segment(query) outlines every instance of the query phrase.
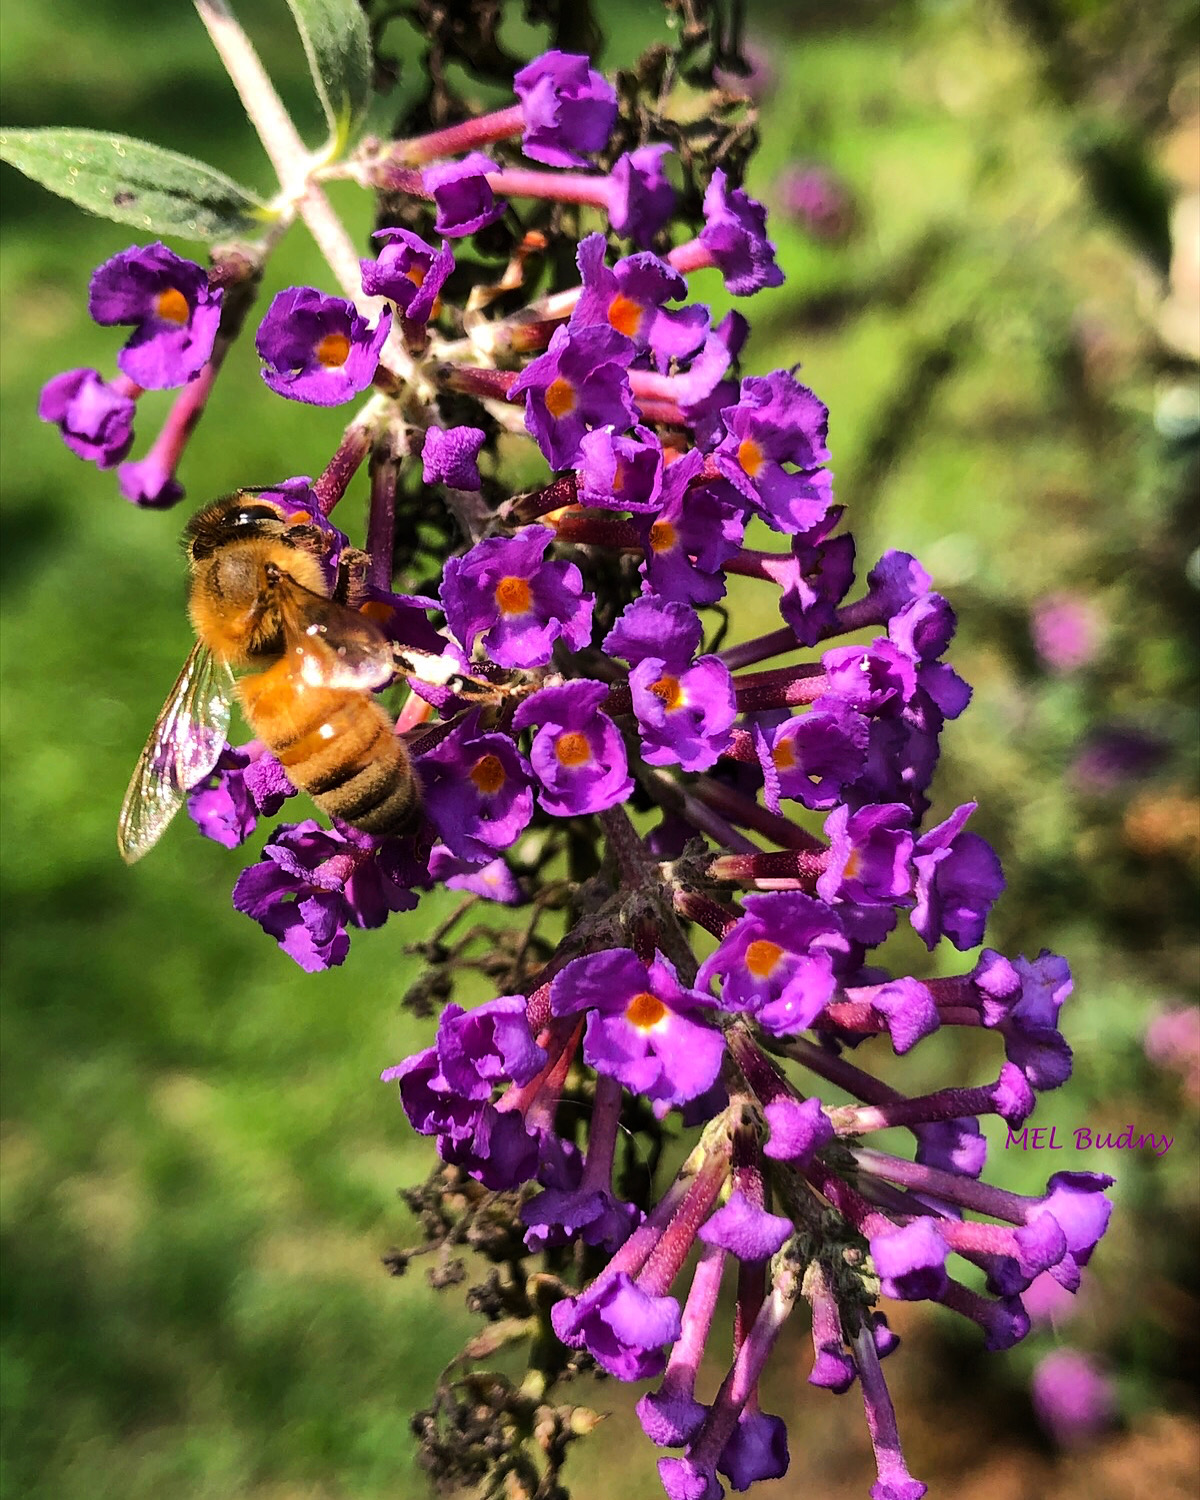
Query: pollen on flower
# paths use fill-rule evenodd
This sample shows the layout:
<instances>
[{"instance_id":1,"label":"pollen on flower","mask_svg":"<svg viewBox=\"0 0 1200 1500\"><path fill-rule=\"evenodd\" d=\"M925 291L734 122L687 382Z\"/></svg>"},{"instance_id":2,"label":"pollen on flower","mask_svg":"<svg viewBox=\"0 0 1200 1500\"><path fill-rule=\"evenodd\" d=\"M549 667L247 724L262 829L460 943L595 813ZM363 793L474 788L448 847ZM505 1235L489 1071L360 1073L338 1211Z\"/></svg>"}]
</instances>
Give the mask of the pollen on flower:
<instances>
[{"instance_id":1,"label":"pollen on flower","mask_svg":"<svg viewBox=\"0 0 1200 1500\"><path fill-rule=\"evenodd\" d=\"M611 326L619 332L631 338L638 334L645 310L641 305L619 292L613 299L608 308L608 320Z\"/></svg>"},{"instance_id":2,"label":"pollen on flower","mask_svg":"<svg viewBox=\"0 0 1200 1500\"><path fill-rule=\"evenodd\" d=\"M592 758L590 745L585 735L577 731L572 731L559 736L554 747L557 760L565 767L572 768L587 764Z\"/></svg>"},{"instance_id":3,"label":"pollen on flower","mask_svg":"<svg viewBox=\"0 0 1200 1500\"><path fill-rule=\"evenodd\" d=\"M783 950L778 944L765 939L757 939L750 943L746 950L745 959L746 968L757 978L764 978L770 975L781 957Z\"/></svg>"},{"instance_id":4,"label":"pollen on flower","mask_svg":"<svg viewBox=\"0 0 1200 1500\"><path fill-rule=\"evenodd\" d=\"M427 268L417 265L412 265L404 274L405 278L411 282L418 288L422 287L426 278Z\"/></svg>"},{"instance_id":5,"label":"pollen on flower","mask_svg":"<svg viewBox=\"0 0 1200 1500\"><path fill-rule=\"evenodd\" d=\"M762 467L765 460L763 452L758 443L752 438L744 438L738 446L737 458L739 465L748 476L752 478L756 477Z\"/></svg>"},{"instance_id":6,"label":"pollen on flower","mask_svg":"<svg viewBox=\"0 0 1200 1500\"><path fill-rule=\"evenodd\" d=\"M619 495L624 491L628 475L628 466L625 460L618 457L615 463L612 484L613 495Z\"/></svg>"},{"instance_id":7,"label":"pollen on flower","mask_svg":"<svg viewBox=\"0 0 1200 1500\"><path fill-rule=\"evenodd\" d=\"M557 419L567 415L574 410L576 403L576 391L570 381L560 376L551 383L545 392L545 401L547 409L551 416Z\"/></svg>"},{"instance_id":8,"label":"pollen on flower","mask_svg":"<svg viewBox=\"0 0 1200 1500\"><path fill-rule=\"evenodd\" d=\"M660 520L653 523L649 532L649 544L652 551L657 554L663 553L673 549L677 541L677 532L675 527L672 523Z\"/></svg>"},{"instance_id":9,"label":"pollen on flower","mask_svg":"<svg viewBox=\"0 0 1200 1500\"><path fill-rule=\"evenodd\" d=\"M530 608L532 600L532 594L528 581L522 577L510 575L502 578L496 587L494 596L501 613L510 615L527 613Z\"/></svg>"},{"instance_id":10,"label":"pollen on flower","mask_svg":"<svg viewBox=\"0 0 1200 1500\"><path fill-rule=\"evenodd\" d=\"M331 333L324 336L316 346L314 351L316 359L326 368L339 368L344 365L350 352L350 341L345 334Z\"/></svg>"},{"instance_id":11,"label":"pollen on flower","mask_svg":"<svg viewBox=\"0 0 1200 1500\"><path fill-rule=\"evenodd\" d=\"M679 678L669 674L665 674L652 684L649 690L663 702L664 706L669 710L675 710L683 704L684 696L682 685Z\"/></svg>"},{"instance_id":12,"label":"pollen on flower","mask_svg":"<svg viewBox=\"0 0 1200 1500\"><path fill-rule=\"evenodd\" d=\"M666 1008L656 996L649 992L644 991L634 996L629 1002L626 1009L626 1019L638 1029L649 1030L661 1022L667 1013Z\"/></svg>"},{"instance_id":13,"label":"pollen on flower","mask_svg":"<svg viewBox=\"0 0 1200 1500\"><path fill-rule=\"evenodd\" d=\"M479 791L485 795L494 795L504 786L507 779L505 769L497 756L489 753L481 757L476 761L469 774L471 780Z\"/></svg>"},{"instance_id":14,"label":"pollen on flower","mask_svg":"<svg viewBox=\"0 0 1200 1500\"><path fill-rule=\"evenodd\" d=\"M154 306L156 315L165 321L182 325L188 322L190 315L190 307L184 294L177 288L169 287L156 296Z\"/></svg>"}]
</instances>

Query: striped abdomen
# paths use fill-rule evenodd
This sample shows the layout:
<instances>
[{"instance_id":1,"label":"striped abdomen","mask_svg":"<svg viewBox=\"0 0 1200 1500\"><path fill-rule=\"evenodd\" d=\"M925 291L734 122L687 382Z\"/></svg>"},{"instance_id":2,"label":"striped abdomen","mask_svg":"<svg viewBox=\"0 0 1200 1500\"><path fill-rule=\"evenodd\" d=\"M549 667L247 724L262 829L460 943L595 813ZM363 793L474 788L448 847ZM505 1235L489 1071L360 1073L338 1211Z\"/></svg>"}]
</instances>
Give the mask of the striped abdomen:
<instances>
[{"instance_id":1,"label":"striped abdomen","mask_svg":"<svg viewBox=\"0 0 1200 1500\"><path fill-rule=\"evenodd\" d=\"M384 709L366 692L308 686L281 661L264 672L241 678L237 687L247 719L256 735L281 762L294 786L308 793L322 810L368 833L380 835L404 832L410 829L418 798L407 752Z\"/></svg>"}]
</instances>

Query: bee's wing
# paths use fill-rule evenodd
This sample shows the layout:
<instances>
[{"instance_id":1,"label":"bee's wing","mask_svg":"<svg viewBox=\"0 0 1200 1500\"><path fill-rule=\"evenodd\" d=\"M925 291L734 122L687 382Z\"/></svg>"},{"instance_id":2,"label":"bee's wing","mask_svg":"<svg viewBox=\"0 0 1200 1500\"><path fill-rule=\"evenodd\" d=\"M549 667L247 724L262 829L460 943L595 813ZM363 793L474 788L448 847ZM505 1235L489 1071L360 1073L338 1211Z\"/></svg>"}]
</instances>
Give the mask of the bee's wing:
<instances>
[{"instance_id":1,"label":"bee's wing","mask_svg":"<svg viewBox=\"0 0 1200 1500\"><path fill-rule=\"evenodd\" d=\"M301 680L309 686L369 691L385 685L395 673L394 647L382 630L364 615L344 605L310 591L287 577L279 581L276 594L286 649Z\"/></svg>"},{"instance_id":2,"label":"bee's wing","mask_svg":"<svg viewBox=\"0 0 1200 1500\"><path fill-rule=\"evenodd\" d=\"M134 863L155 844L184 801L187 793L211 772L224 747L231 714L232 674L228 666L217 661L206 647L198 643L190 653L141 753L125 796L118 822L118 848L125 862Z\"/></svg>"}]
</instances>

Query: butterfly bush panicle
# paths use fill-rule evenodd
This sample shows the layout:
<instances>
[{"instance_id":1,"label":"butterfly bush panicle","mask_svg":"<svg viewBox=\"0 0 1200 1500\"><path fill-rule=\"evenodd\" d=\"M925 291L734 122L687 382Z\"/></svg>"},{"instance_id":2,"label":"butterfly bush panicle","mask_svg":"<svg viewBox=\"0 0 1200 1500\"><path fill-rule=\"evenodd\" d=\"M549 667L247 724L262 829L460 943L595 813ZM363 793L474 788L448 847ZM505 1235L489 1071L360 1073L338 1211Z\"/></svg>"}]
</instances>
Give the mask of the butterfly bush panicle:
<instances>
[{"instance_id":1,"label":"butterfly bush panicle","mask_svg":"<svg viewBox=\"0 0 1200 1500\"><path fill-rule=\"evenodd\" d=\"M277 396L327 406L365 397L323 474L266 491L344 612L358 611L395 646L398 721L421 804L409 833L381 838L336 821L275 824L232 898L305 971L345 963L353 929L378 928L440 884L463 894L464 906L424 942L416 1008L439 1011L434 1043L386 1070L413 1130L432 1138L444 1166L423 1216L509 1268L489 1307L510 1326L541 1324L563 1347L536 1353L545 1381L591 1362L618 1379L651 1382L636 1406L670 1500L709 1500L787 1471L787 1424L759 1407L758 1380L806 1306L810 1385L839 1395L858 1385L879 1470L875 1497L915 1497L880 1361L897 1347L880 1301L934 1301L976 1325L989 1350L1020 1341L1047 1284L1071 1294L1109 1221L1108 1177L1059 1171L1038 1196L989 1185L984 1118L1017 1128L1072 1069L1059 1021L1072 987L1065 959L982 951L955 970L945 952L979 950L1005 879L974 801L929 815L942 731L968 708L971 690L947 661L956 617L916 558L894 549L861 569L835 493L836 417L792 369L743 375L738 363L749 325L740 312L715 323L689 278L712 267L740 300L782 284L764 208L741 187L734 157L680 163L632 106L582 55L550 51L516 72L510 105L408 140L363 143L346 174L386 192L387 222L339 295L304 286L277 291L256 331L264 382ZM94 274L90 307L100 323L134 325L114 382L82 368L52 378L38 408L77 455L106 469L125 459L142 388L183 384L195 403L121 484L142 505L174 499L174 469L220 359L221 279L156 244L119 253ZM256 743L228 748L187 799L204 835L231 849L280 812L293 790L276 758ZM991 1043L991 1081L945 1078L907 1093L872 1070L958 1026ZM1074 1435L1095 1424L1108 1398L1096 1377L1079 1412L1062 1399L1066 1366L1040 1372L1035 1396L1051 1430ZM623 1138L671 1129L691 1146L671 1180L624 1169ZM356 550L328 518L365 464L370 481L365 549ZM696 1395L701 1358L723 1347L721 1291L733 1293L732 1351L710 1402ZM490 903L529 909L527 925L454 932L462 914ZM897 928L939 953L936 975L897 971ZM467 969L483 973L495 997L467 1011L450 997ZM522 1289L514 1267L544 1251L549 1270ZM515 462L533 479L519 494L503 478ZM759 634L739 611L757 589Z\"/></svg>"}]
</instances>

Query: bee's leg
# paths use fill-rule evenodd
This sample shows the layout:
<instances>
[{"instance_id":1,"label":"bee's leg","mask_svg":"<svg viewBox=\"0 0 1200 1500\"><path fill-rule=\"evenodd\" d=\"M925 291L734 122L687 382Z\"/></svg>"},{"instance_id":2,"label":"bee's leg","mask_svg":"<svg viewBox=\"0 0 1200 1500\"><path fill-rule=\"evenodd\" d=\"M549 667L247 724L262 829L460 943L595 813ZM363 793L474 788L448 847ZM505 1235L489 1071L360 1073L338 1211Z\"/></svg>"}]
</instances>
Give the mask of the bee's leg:
<instances>
[{"instance_id":1,"label":"bee's leg","mask_svg":"<svg viewBox=\"0 0 1200 1500\"><path fill-rule=\"evenodd\" d=\"M367 598L367 571L370 557L364 550L348 547L340 553L332 597L335 601L357 610Z\"/></svg>"}]
</instances>

